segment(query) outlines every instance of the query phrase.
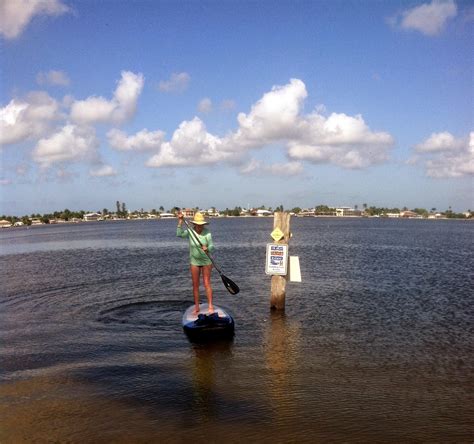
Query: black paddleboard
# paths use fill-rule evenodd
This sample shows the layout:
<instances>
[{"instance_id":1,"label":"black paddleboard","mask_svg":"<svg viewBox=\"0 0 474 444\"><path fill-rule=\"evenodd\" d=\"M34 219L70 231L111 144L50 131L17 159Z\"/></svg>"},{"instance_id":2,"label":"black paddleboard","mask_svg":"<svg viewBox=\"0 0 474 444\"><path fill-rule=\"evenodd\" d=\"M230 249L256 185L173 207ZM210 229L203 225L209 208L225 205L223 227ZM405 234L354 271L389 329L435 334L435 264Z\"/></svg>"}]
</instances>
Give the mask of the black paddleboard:
<instances>
[{"instance_id":1,"label":"black paddleboard","mask_svg":"<svg viewBox=\"0 0 474 444\"><path fill-rule=\"evenodd\" d=\"M224 309L218 306L214 305L214 309L213 313L209 313L209 307L207 303L203 304L200 304L200 311L196 315L194 312L195 305L190 306L184 313L182 321L183 329L189 338L198 340L202 339L203 340L227 338L231 338L234 334L234 321L231 315Z\"/></svg>"}]
</instances>

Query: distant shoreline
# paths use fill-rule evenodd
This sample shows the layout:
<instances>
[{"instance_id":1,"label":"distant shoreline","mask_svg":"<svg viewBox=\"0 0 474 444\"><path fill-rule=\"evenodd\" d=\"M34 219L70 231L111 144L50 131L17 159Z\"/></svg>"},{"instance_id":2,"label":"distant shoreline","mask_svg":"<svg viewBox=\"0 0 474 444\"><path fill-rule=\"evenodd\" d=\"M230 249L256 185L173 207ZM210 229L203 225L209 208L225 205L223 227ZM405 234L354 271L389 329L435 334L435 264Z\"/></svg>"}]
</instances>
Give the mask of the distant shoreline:
<instances>
[{"instance_id":1,"label":"distant shoreline","mask_svg":"<svg viewBox=\"0 0 474 444\"><path fill-rule=\"evenodd\" d=\"M191 219L198 211L209 219L234 217L253 218L271 217L284 210L282 205L275 208L262 206L258 208L248 208L236 207L232 209L219 210L215 206L207 209L174 207L166 211L162 206L157 210L127 210L126 204L117 201L117 211L110 211L106 209L89 212L83 210L73 211L66 209L50 213L25 215L20 217L8 215L0 216L0 228L5 228L46 224L74 223L96 221L137 220L149 220L176 219L176 215L180 212L186 217ZM298 207L288 208L286 212L295 217L308 217L350 219L368 218L437 219L472 219L474 214L470 209L460 213L452 211L451 207L444 211L439 211L435 208L430 209L420 208L409 209L405 206L402 209L370 206L363 204L363 209L359 209L357 204L353 207L345 206L335 207L324 205L319 205L309 208L302 208Z\"/></svg>"},{"instance_id":2,"label":"distant shoreline","mask_svg":"<svg viewBox=\"0 0 474 444\"><path fill-rule=\"evenodd\" d=\"M154 222L170 220L173 221L177 221L177 217L167 217L163 218L157 218L151 219L147 218L113 219L86 221L87 220L71 221L67 221L48 223L37 223L30 225L13 225L0 227L0 229L7 228L13 229L22 228L27 229L52 225L63 226L61 225L90 224L99 224L121 222L128 222L147 221ZM298 219L306 219L311 218L320 219L343 220L377 219L388 220L409 220L432 221L447 221L451 220L462 221L474 221L474 218L457 218L439 217L435 218L421 217L398 217L376 216L328 216L324 215L308 216L309 215L301 216L293 215ZM264 216L230 216L209 217L210 220L235 219L253 219L257 220L266 219L271 219L274 215Z\"/></svg>"}]
</instances>

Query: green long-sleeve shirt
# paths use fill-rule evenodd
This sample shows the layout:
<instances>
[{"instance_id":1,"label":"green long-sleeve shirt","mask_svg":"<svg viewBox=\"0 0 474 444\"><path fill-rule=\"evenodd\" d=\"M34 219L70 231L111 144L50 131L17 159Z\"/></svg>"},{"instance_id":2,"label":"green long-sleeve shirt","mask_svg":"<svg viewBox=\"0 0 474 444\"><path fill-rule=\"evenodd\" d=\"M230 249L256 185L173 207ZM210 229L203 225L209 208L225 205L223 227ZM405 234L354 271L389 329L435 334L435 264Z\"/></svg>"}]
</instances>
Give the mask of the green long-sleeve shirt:
<instances>
[{"instance_id":1,"label":"green long-sleeve shirt","mask_svg":"<svg viewBox=\"0 0 474 444\"><path fill-rule=\"evenodd\" d=\"M190 263L197 266L210 265L212 262L203 250L197 241L194 237L195 234L198 237L201 244L206 246L210 254L214 251L214 246L211 235L210 231L205 227L200 235L194 230L191 235L188 230L184 230L178 226L177 229L177 237L185 238L189 238L190 254Z\"/></svg>"}]
</instances>

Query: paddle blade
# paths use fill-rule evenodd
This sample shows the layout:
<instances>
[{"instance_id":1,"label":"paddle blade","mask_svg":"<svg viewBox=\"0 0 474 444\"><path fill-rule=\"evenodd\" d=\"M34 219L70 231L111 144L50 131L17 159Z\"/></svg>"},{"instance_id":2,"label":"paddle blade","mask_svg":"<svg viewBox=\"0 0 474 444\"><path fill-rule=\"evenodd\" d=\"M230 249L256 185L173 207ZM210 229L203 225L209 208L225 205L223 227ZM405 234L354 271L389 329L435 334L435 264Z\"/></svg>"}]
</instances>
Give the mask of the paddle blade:
<instances>
[{"instance_id":1,"label":"paddle blade","mask_svg":"<svg viewBox=\"0 0 474 444\"><path fill-rule=\"evenodd\" d=\"M221 278L224 284L224 285L229 292L230 294L234 295L238 293L239 293L240 290L238 286L231 280L225 276L226 275L221 274Z\"/></svg>"}]
</instances>

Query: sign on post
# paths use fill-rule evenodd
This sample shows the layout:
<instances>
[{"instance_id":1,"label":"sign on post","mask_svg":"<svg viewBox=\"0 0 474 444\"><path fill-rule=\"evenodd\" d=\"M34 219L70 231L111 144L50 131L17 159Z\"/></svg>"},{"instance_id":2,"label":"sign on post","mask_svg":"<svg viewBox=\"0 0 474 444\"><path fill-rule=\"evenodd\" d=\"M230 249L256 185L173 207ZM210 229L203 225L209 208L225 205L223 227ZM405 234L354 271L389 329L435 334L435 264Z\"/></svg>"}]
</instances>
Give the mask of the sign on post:
<instances>
[{"instance_id":1,"label":"sign on post","mask_svg":"<svg viewBox=\"0 0 474 444\"><path fill-rule=\"evenodd\" d=\"M276 275L287 276L288 251L288 245L282 244L267 244L266 259L266 268L265 272L269 275Z\"/></svg>"},{"instance_id":2,"label":"sign on post","mask_svg":"<svg viewBox=\"0 0 474 444\"><path fill-rule=\"evenodd\" d=\"M278 242L279 241L284 237L284 233L277 227L272 231L271 236L274 240L274 241Z\"/></svg>"}]
</instances>

